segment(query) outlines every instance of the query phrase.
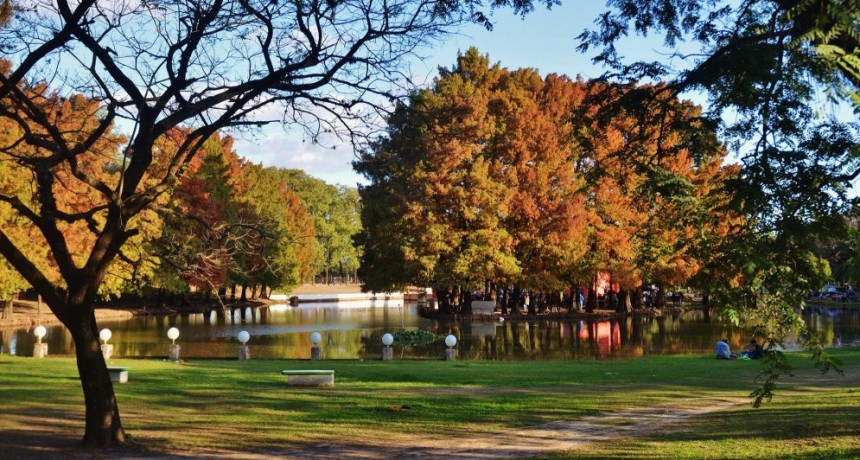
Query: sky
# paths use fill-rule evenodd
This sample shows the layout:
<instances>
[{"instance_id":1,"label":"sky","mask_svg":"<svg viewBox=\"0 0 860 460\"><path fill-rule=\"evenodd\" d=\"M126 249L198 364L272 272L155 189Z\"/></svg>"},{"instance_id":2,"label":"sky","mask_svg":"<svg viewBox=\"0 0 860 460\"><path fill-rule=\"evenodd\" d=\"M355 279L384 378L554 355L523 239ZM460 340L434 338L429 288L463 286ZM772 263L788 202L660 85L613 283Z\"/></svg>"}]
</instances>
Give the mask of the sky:
<instances>
[{"instance_id":1,"label":"sky","mask_svg":"<svg viewBox=\"0 0 860 460\"><path fill-rule=\"evenodd\" d=\"M438 66L450 67L455 63L458 52L464 52L473 45L482 53L489 55L490 61L512 69L526 67L538 69L542 75L557 73L588 78L599 76L603 71L591 64L590 57L576 52L576 36L585 29L591 27L594 20L605 9L603 1L567 2L548 11L541 5L522 19L504 8L493 15L494 31L488 31L478 26L470 26L451 36L441 45L421 51L422 58L410 63L415 81L429 84L438 73ZM238 154L255 163L271 166L299 169L328 183L353 186L364 180L352 170L351 163L355 157L352 147L344 142L332 147L333 142L325 147L314 145L299 132L292 131L279 125L268 125L258 133L237 135L235 148ZM648 40L639 38L629 50L638 54L629 57L640 57L639 52L653 52L648 45Z\"/></svg>"}]
</instances>

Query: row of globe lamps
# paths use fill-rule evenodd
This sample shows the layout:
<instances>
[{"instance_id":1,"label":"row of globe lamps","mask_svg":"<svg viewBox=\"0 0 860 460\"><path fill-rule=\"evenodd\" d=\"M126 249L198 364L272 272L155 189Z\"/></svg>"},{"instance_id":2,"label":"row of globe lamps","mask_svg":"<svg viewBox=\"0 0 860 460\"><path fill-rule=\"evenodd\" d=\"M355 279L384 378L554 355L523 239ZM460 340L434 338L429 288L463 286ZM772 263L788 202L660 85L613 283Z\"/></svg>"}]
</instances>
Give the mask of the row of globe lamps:
<instances>
[{"instance_id":1,"label":"row of globe lamps","mask_svg":"<svg viewBox=\"0 0 860 460\"><path fill-rule=\"evenodd\" d=\"M44 326L40 325L33 329L37 341L34 351L34 357L47 357L47 343L42 343L42 339L46 334L47 330ZM169 352L169 359L179 361L180 347L176 342L180 334L179 328L172 327L167 330L167 336L171 341ZM103 328L99 333L99 337L102 342L101 348L106 360L111 358L113 346L107 343L112 336L111 329ZM239 360L250 359L250 353L247 346L250 336L249 332L242 330L237 335L237 339L241 344L239 351ZM312 332L310 338L312 343L311 360L322 359L320 344L323 336L318 332ZM393 335L389 333L384 333L381 339L384 346L382 360L388 360L393 358L393 353L391 347L394 341ZM445 360L452 360L456 358L456 351L453 347L457 344L457 337L450 333L445 339L446 347Z\"/></svg>"}]
</instances>

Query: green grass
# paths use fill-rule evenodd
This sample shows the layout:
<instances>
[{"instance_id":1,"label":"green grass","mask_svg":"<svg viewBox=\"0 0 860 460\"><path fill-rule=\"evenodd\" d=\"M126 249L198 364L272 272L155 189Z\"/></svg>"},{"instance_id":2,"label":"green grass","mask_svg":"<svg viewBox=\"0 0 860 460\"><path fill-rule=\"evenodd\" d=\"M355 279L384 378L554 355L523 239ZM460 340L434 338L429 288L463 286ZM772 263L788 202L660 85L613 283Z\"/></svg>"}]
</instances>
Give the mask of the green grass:
<instances>
[{"instance_id":1,"label":"green grass","mask_svg":"<svg viewBox=\"0 0 860 460\"><path fill-rule=\"evenodd\" d=\"M355 441L386 439L408 445L410 437L457 437L465 433L498 432L560 420L569 420L622 409L712 398L745 397L754 387L757 362L723 361L700 355L649 357L616 361L538 361L534 362L434 361L291 361L269 360L233 361L202 360L183 364L144 360L114 360L110 364L131 367L129 383L115 386L125 429L134 437L133 446L145 455L218 450L279 451L301 443L351 443ZM855 380L847 386L832 375L819 378L804 355L793 355L792 362L806 378L803 388L790 382L772 403L757 410L748 407L697 417L658 434L589 445L589 449L558 453L550 458L737 458L775 458L786 452L796 458L860 457L860 391ZM77 439L82 434L83 402L74 360L62 358L42 359L0 356L0 452L8 452L24 439L51 444L34 433L50 433L45 438ZM335 369L336 387L286 387L282 369ZM860 350L839 353L848 370L860 366Z\"/></svg>"},{"instance_id":2,"label":"green grass","mask_svg":"<svg viewBox=\"0 0 860 460\"><path fill-rule=\"evenodd\" d=\"M757 410L747 407L696 417L652 435L619 439L591 444L587 451L563 451L544 458L549 459L578 459L601 458L648 459L664 458L687 459L856 459L860 457L860 388L848 388L825 393L797 394L777 399Z\"/></svg>"}]
</instances>

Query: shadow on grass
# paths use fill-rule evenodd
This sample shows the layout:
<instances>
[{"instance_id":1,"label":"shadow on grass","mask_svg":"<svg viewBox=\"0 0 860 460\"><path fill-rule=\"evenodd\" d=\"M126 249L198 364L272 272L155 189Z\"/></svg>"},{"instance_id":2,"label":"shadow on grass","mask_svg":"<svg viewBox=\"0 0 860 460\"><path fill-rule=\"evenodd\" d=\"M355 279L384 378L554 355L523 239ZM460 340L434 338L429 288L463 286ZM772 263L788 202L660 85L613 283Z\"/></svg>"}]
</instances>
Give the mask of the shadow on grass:
<instances>
[{"instance_id":1,"label":"shadow on grass","mask_svg":"<svg viewBox=\"0 0 860 460\"><path fill-rule=\"evenodd\" d=\"M154 458L165 459L198 458L197 456L165 455L163 448L158 443L148 439L145 445L135 441L134 438L129 438L127 444L121 447L96 450L82 448L80 436L61 435L51 428L41 431L36 427L30 427L36 429L23 431L19 430L0 430L0 458L20 460L73 459L108 459L131 458Z\"/></svg>"}]
</instances>

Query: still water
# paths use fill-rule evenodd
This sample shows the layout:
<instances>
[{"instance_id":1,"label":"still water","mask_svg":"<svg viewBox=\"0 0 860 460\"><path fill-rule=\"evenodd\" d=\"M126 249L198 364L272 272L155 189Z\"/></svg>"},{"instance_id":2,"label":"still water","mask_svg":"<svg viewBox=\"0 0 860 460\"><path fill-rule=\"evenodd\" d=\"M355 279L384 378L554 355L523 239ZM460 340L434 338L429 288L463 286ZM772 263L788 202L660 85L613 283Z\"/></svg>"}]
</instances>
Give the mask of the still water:
<instances>
[{"instance_id":1,"label":"still water","mask_svg":"<svg viewBox=\"0 0 860 460\"><path fill-rule=\"evenodd\" d=\"M459 359L518 360L549 359L608 359L660 354L710 353L719 337L728 337L733 351L742 347L750 338L749 331L725 325L697 310L674 316L655 318L625 318L617 320L585 321L577 319L513 320L497 322L449 323L426 319L418 316L416 305L393 302L374 306L367 302L351 302L338 304L303 304L298 307L275 305L268 308L238 310L226 318L200 314L138 317L121 321L104 321L98 326L111 329L115 357L146 358L166 358L169 342L166 330L176 326L180 331L181 358L231 358L236 356L239 343L236 337L239 331L246 330L252 335L248 344L252 358L280 358L305 359L310 357L310 333L320 331L323 357L327 359L379 359L382 349L381 337L384 333L417 328L443 335L454 334L459 340L457 346ZM807 309L803 316L812 329L822 334L826 344L860 344L860 316L857 309ZM0 352L24 356L32 356L34 340L32 330L0 330ZM72 355L74 351L71 337L64 327L48 325L44 341L49 343L49 355ZM441 341L432 345L418 347L394 346L395 358L419 358L438 359L444 355L444 345Z\"/></svg>"}]
</instances>

